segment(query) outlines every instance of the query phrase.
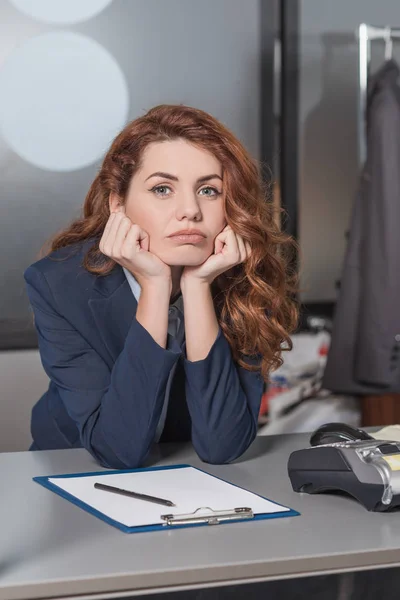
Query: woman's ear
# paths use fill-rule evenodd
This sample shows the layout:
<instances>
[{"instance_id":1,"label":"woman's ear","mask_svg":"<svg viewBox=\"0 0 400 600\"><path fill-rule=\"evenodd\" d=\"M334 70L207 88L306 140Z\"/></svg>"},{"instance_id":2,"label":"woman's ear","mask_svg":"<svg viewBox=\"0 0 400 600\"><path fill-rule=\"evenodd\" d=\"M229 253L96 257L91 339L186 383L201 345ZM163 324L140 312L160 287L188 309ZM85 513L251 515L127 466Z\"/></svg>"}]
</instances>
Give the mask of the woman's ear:
<instances>
[{"instance_id":1,"label":"woman's ear","mask_svg":"<svg viewBox=\"0 0 400 600\"><path fill-rule=\"evenodd\" d=\"M109 198L109 206L110 214L120 212L124 212L125 210L124 206L121 202L121 200L119 196L115 192L111 192Z\"/></svg>"}]
</instances>

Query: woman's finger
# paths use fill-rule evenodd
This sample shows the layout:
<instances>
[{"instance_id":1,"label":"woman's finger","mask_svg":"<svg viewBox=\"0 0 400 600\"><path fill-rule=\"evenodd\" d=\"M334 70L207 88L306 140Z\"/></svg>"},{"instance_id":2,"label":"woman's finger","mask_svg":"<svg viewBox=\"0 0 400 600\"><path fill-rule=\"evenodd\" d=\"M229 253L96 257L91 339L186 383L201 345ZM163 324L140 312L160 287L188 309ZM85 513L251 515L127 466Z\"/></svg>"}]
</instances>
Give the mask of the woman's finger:
<instances>
[{"instance_id":1,"label":"woman's finger","mask_svg":"<svg viewBox=\"0 0 400 600\"><path fill-rule=\"evenodd\" d=\"M223 244L219 252L223 252L228 258L228 255L233 265L239 261L239 251L237 237L236 235L228 225L219 235L217 239L219 245Z\"/></svg>"},{"instance_id":2,"label":"woman's finger","mask_svg":"<svg viewBox=\"0 0 400 600\"><path fill-rule=\"evenodd\" d=\"M221 253L224 247L225 243L220 237L221 236L217 236L214 243L214 254L218 254Z\"/></svg>"},{"instance_id":3,"label":"woman's finger","mask_svg":"<svg viewBox=\"0 0 400 600\"><path fill-rule=\"evenodd\" d=\"M140 228L136 225L131 225L131 226L126 236L123 244L121 250L121 254L123 258L128 260L132 259L133 255L139 251L140 251Z\"/></svg>"},{"instance_id":4,"label":"woman's finger","mask_svg":"<svg viewBox=\"0 0 400 600\"><path fill-rule=\"evenodd\" d=\"M243 239L240 235L236 235L237 242L239 253L239 262L241 263L246 260L246 249L245 244Z\"/></svg>"},{"instance_id":5,"label":"woman's finger","mask_svg":"<svg viewBox=\"0 0 400 600\"><path fill-rule=\"evenodd\" d=\"M115 217L115 213L112 213L108 219L101 238L99 245L100 250L103 252L104 244L108 237L110 229L111 229L111 225Z\"/></svg>"},{"instance_id":6,"label":"woman's finger","mask_svg":"<svg viewBox=\"0 0 400 600\"><path fill-rule=\"evenodd\" d=\"M117 260L121 258L121 250L128 232L132 225L131 220L127 217L123 217L120 221L113 241L112 256L117 259Z\"/></svg>"},{"instance_id":7,"label":"woman's finger","mask_svg":"<svg viewBox=\"0 0 400 600\"><path fill-rule=\"evenodd\" d=\"M226 241L227 253L230 257L233 264L237 264L240 260L240 251L238 243L238 237L230 228L227 233Z\"/></svg>"},{"instance_id":8,"label":"woman's finger","mask_svg":"<svg viewBox=\"0 0 400 600\"><path fill-rule=\"evenodd\" d=\"M125 217L120 213L114 213L114 218L113 218L109 228L107 237L104 239L103 248L103 253L108 256L112 256L114 245L115 238L121 221Z\"/></svg>"},{"instance_id":9,"label":"woman's finger","mask_svg":"<svg viewBox=\"0 0 400 600\"><path fill-rule=\"evenodd\" d=\"M119 224L123 217L122 213L115 212L114 214L113 212L113 219L111 223L110 224L109 232L108 233L108 237L114 239L119 226Z\"/></svg>"},{"instance_id":10,"label":"woman's finger","mask_svg":"<svg viewBox=\"0 0 400 600\"><path fill-rule=\"evenodd\" d=\"M139 229L139 235L138 239L139 241L140 249L145 251L149 251L149 248L150 238L147 232L140 228Z\"/></svg>"},{"instance_id":11,"label":"woman's finger","mask_svg":"<svg viewBox=\"0 0 400 600\"><path fill-rule=\"evenodd\" d=\"M230 228L228 229L229 226L227 226L219 233L215 239L214 246L214 253L217 254L221 253L227 243L228 239L228 237L231 231Z\"/></svg>"}]
</instances>

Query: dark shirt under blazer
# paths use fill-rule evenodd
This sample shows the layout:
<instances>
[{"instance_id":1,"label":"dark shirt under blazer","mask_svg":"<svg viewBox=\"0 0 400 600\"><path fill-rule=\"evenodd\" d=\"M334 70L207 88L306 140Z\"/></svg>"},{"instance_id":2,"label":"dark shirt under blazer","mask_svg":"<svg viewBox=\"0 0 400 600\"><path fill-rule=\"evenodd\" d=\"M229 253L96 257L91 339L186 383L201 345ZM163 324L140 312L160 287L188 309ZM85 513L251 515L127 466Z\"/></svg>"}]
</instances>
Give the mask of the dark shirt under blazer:
<instances>
[{"instance_id":1,"label":"dark shirt under blazer","mask_svg":"<svg viewBox=\"0 0 400 600\"><path fill-rule=\"evenodd\" d=\"M143 463L154 440L163 405L166 384L172 367L178 362L172 384L167 415L161 441L172 442L191 440L201 460L213 463L231 462L244 452L256 436L258 415L263 385L260 375L237 366L232 359L230 347L221 330L207 357L192 363L185 358L185 346L180 347L176 340L169 340L168 349L161 348L135 318L137 304L122 268L117 265L108 276L95 276L82 267L83 257L89 246L85 243L77 247L62 249L30 266L25 273L28 294L34 314L42 363L50 381L49 388L33 408L31 430L35 445L40 449L73 448L84 447L104 466L114 468L135 468Z\"/></svg>"}]
</instances>

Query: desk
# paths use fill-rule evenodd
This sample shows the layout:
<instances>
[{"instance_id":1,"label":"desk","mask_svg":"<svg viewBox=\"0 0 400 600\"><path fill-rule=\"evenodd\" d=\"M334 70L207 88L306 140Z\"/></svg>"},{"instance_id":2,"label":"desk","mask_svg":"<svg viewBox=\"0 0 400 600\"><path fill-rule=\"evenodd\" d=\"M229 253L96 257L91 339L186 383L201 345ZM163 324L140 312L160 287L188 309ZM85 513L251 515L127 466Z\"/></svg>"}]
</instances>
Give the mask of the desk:
<instances>
[{"instance_id":1,"label":"desk","mask_svg":"<svg viewBox=\"0 0 400 600\"><path fill-rule=\"evenodd\" d=\"M138 534L126 534L110 526L32 481L32 476L100 470L86 450L65 450L0 454L0 600L13 600L31 598L59 598L73 595L104 599L113 592L121 597L129 592L130 596L151 591L155 593L236 582L251 582L318 574L351 571L380 566L400 566L400 514L369 513L352 499L334 496L304 496L293 492L286 471L287 460L290 452L307 444L307 436L299 434L273 437L259 437L243 457L227 467L202 464L189 445L161 445L156 448L150 462L160 464L188 463L298 510L303 515L290 518Z\"/></svg>"}]
</instances>

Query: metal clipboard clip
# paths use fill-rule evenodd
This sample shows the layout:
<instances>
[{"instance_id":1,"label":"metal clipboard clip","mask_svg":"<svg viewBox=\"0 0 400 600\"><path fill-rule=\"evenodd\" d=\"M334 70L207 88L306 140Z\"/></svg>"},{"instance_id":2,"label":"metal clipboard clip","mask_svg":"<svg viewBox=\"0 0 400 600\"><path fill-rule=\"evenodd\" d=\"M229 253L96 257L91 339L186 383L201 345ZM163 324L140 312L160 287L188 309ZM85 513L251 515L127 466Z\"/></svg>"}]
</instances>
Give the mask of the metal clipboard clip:
<instances>
[{"instance_id":1,"label":"metal clipboard clip","mask_svg":"<svg viewBox=\"0 0 400 600\"><path fill-rule=\"evenodd\" d=\"M201 507L192 513L182 514L173 514L161 515L161 519L167 522L165 524L169 526L201 523L205 523L209 525L216 525L224 521L229 521L246 519L250 519L254 518L254 514L251 508L243 507L220 511L215 511L209 507ZM208 511L205 515L204 511Z\"/></svg>"}]
</instances>

